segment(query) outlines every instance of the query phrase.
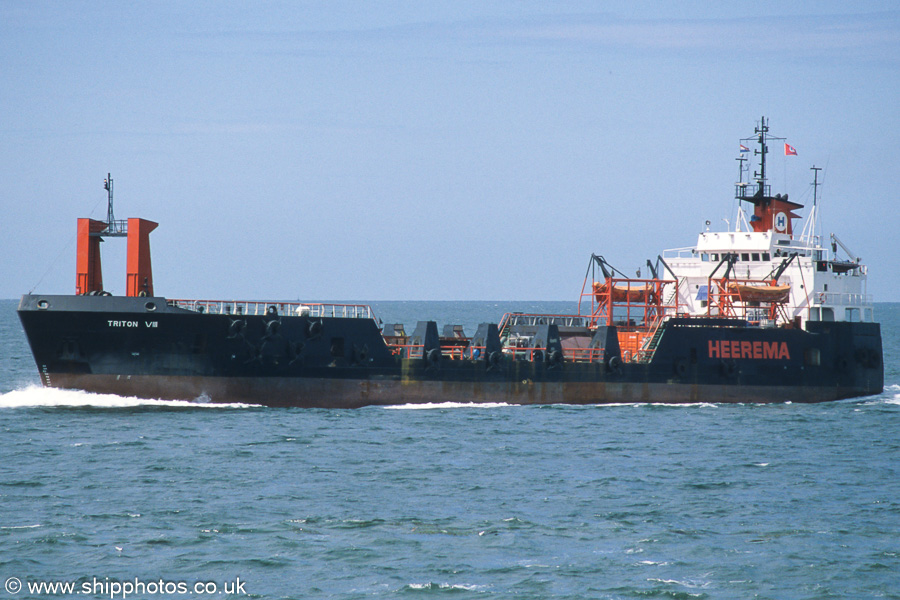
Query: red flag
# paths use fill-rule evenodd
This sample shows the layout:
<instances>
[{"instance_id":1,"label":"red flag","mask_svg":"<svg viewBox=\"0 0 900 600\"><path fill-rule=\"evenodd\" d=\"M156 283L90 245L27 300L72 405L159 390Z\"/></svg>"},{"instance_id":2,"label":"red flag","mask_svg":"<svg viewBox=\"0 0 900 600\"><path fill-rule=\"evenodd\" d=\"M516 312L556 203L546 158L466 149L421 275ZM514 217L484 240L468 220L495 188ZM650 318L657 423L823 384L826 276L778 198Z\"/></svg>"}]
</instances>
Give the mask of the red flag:
<instances>
[{"instance_id":1,"label":"red flag","mask_svg":"<svg viewBox=\"0 0 900 600\"><path fill-rule=\"evenodd\" d=\"M785 156L792 155L796 156L797 154L797 150L788 144L786 142L784 145L784 152Z\"/></svg>"}]
</instances>

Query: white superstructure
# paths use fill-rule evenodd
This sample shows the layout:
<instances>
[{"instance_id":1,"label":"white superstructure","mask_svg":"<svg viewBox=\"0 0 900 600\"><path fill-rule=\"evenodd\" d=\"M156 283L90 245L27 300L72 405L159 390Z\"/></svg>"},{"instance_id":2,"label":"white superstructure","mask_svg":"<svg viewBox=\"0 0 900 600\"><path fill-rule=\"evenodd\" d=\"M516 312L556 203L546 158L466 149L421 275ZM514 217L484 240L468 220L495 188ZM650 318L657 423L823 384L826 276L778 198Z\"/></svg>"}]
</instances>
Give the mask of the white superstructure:
<instances>
[{"instance_id":1,"label":"white superstructure","mask_svg":"<svg viewBox=\"0 0 900 600\"><path fill-rule=\"evenodd\" d=\"M734 231L714 232L707 230L699 234L696 246L669 250L662 255L668 270L665 277L677 280L677 286L666 285L664 304L677 306L677 313L699 316L739 316L761 324L791 322L800 327L806 321L874 321L872 299L866 289L867 269L833 233L827 246L823 246L820 236L815 235L816 204L815 200L800 235L795 235L794 221L800 218L794 211L803 206L789 201L787 195L770 196L765 174L766 141L774 138L767 136L768 128L764 117L754 139L759 142L760 169L755 184L737 183L736 198L742 201ZM745 202L754 206L749 221L743 207ZM838 246L848 255L845 259L838 259Z\"/></svg>"}]
</instances>

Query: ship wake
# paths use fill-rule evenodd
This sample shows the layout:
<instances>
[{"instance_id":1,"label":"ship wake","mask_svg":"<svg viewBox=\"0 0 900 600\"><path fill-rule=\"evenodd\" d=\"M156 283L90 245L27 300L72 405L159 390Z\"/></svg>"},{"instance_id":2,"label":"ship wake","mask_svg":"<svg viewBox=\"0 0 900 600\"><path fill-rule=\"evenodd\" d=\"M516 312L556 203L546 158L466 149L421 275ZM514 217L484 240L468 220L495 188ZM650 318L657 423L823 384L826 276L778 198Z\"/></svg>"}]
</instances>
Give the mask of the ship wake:
<instances>
[{"instance_id":1,"label":"ship wake","mask_svg":"<svg viewBox=\"0 0 900 600\"><path fill-rule=\"evenodd\" d=\"M101 394L82 391L47 388L35 385L13 391L0 395L0 409L11 408L58 407L71 408L75 407L108 408L164 407L171 408L225 408L229 409L242 408L254 408L258 405L238 403L211 403L205 396L192 401L150 399L120 396L112 394Z\"/></svg>"}]
</instances>

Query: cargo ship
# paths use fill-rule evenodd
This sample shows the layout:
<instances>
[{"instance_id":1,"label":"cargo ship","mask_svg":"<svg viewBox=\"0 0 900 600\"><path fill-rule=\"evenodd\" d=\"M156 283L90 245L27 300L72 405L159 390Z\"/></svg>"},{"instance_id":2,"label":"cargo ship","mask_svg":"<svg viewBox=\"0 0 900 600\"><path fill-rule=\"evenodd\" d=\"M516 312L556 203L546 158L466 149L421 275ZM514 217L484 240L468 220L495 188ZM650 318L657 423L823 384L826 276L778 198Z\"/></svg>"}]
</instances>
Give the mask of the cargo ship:
<instances>
[{"instance_id":1,"label":"cargo ship","mask_svg":"<svg viewBox=\"0 0 900 600\"><path fill-rule=\"evenodd\" d=\"M400 324L382 323L366 304L175 299L155 295L148 237L158 224L144 219L114 219L111 177L107 179L107 220L78 219L75 295L24 294L17 308L43 385L136 397L259 404L268 406L341 408L446 402L532 404L822 402L877 394L883 391L883 360L880 328L866 286L868 269L834 234L827 243L816 233L818 169L814 166L813 202L803 228L798 230L801 205L780 194L772 195L765 171L769 144L780 143L762 117L751 136L740 141L737 219L725 232L701 231L695 246L665 251L647 264L647 277L627 277L598 254L590 257L576 314L507 313L496 323L481 323L470 336L459 326L420 320L411 333ZM127 237L126 296L112 296L103 290L100 254L101 239ZM748 146L757 144L752 162ZM750 179L751 162L758 165Z\"/></svg>"}]
</instances>

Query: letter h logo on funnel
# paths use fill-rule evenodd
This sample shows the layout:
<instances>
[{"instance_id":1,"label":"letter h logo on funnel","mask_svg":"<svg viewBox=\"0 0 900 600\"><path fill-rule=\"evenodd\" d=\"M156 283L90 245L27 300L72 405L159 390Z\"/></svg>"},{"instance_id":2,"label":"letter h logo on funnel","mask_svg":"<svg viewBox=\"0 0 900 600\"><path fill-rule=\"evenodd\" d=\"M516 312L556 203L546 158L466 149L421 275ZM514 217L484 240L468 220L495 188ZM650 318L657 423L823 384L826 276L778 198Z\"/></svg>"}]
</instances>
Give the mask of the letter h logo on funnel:
<instances>
[{"instance_id":1,"label":"letter h logo on funnel","mask_svg":"<svg viewBox=\"0 0 900 600\"><path fill-rule=\"evenodd\" d=\"M784 232L787 227L787 217L784 212L780 212L775 215L775 227L776 231L780 232Z\"/></svg>"}]
</instances>

